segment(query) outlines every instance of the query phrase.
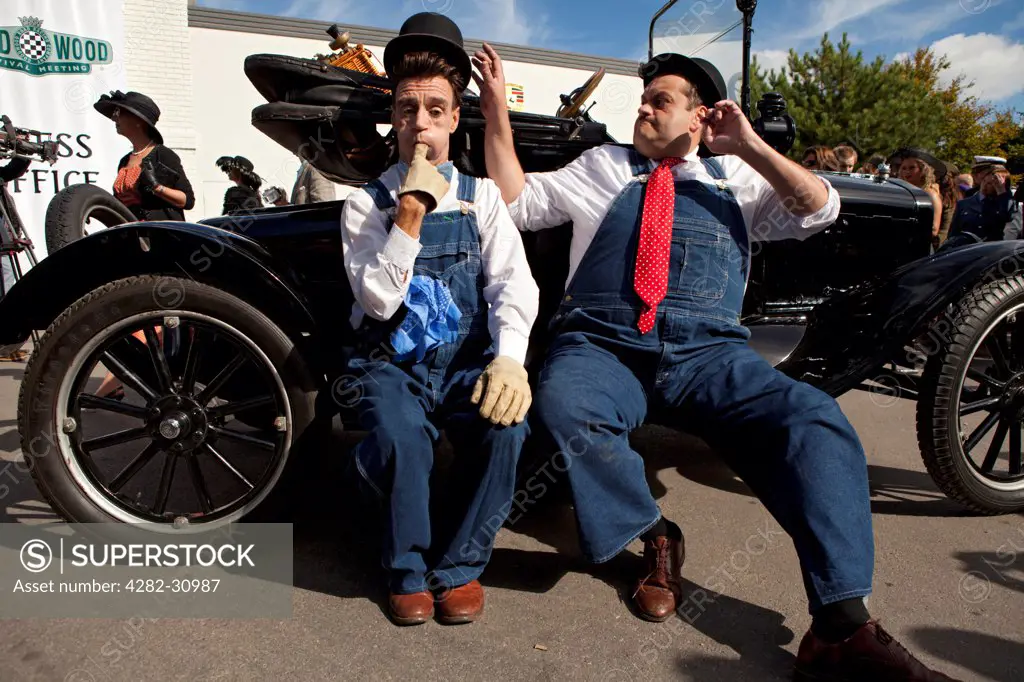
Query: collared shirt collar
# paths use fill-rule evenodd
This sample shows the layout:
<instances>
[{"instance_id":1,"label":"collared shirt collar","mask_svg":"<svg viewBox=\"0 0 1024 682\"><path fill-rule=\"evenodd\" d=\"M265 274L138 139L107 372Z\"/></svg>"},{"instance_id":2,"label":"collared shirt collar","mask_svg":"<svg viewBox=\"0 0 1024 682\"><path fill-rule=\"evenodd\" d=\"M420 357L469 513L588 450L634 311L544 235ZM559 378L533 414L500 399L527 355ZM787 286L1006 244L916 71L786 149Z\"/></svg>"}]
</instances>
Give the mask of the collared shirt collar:
<instances>
[{"instance_id":1,"label":"collared shirt collar","mask_svg":"<svg viewBox=\"0 0 1024 682\"><path fill-rule=\"evenodd\" d=\"M451 183L454 169L454 165L452 161L447 161L437 166L438 170L447 182ZM400 178L404 178L407 173L410 165L400 160L397 164L397 169Z\"/></svg>"}]
</instances>

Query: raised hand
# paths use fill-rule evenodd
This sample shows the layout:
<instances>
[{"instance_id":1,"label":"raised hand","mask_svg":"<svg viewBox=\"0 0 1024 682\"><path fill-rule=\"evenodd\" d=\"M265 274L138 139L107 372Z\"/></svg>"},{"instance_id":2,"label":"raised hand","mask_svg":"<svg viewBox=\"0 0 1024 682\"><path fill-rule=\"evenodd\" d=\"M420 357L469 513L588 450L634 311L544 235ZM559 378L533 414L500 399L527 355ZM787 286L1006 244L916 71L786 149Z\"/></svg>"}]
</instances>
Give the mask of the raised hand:
<instances>
[{"instance_id":1,"label":"raised hand","mask_svg":"<svg viewBox=\"0 0 1024 682\"><path fill-rule=\"evenodd\" d=\"M756 138L756 133L738 105L733 100L722 100L715 104L705 119L706 126L704 130L702 139L711 151L717 154L738 154Z\"/></svg>"},{"instance_id":2,"label":"raised hand","mask_svg":"<svg viewBox=\"0 0 1024 682\"><path fill-rule=\"evenodd\" d=\"M501 60L497 52L485 42L483 48L475 53L471 60L477 71L472 74L474 80L480 92L480 106L485 119L491 120L507 111L507 106L505 86L505 77Z\"/></svg>"}]
</instances>

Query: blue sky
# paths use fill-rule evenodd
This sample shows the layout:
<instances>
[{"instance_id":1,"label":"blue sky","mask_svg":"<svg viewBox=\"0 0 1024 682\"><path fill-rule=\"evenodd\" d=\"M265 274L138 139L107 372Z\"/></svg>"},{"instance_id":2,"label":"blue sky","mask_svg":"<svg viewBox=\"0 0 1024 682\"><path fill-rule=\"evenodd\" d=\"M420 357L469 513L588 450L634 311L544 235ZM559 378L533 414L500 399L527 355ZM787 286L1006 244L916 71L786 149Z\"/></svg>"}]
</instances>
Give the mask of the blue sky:
<instances>
[{"instance_id":1,"label":"blue sky","mask_svg":"<svg viewBox=\"0 0 1024 682\"><path fill-rule=\"evenodd\" d=\"M869 60L879 53L889 59L922 47L934 47L953 61L950 76L961 72L976 83L971 93L1001 108L1011 106L1024 114L1024 4L1019 0L759 0L754 22L753 50L767 66L783 66L787 50L812 51L826 30L837 41L844 31ZM397 30L406 17L423 10L444 12L458 22L466 37L636 60L646 55L649 19L665 2L659 0L198 0L198 5L335 22L341 25L366 25ZM664 19L683 18L696 4L713 10L734 0L681 0Z\"/></svg>"}]
</instances>

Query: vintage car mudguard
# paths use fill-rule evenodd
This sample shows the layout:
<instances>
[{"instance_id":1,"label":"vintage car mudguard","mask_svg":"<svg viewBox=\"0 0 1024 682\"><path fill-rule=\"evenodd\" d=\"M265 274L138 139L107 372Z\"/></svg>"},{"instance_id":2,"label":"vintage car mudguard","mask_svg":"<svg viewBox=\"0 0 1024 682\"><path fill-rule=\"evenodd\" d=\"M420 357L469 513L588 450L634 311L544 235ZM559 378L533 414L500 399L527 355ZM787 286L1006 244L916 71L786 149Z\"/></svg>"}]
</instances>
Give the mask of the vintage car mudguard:
<instances>
[{"instance_id":1,"label":"vintage car mudguard","mask_svg":"<svg viewBox=\"0 0 1024 682\"><path fill-rule=\"evenodd\" d=\"M256 302L261 310L288 331L314 333L316 325L306 303L289 282L287 273L261 245L244 235L221 229L182 222L134 222L103 230L71 243L40 261L0 301L0 344L23 343L33 330L44 329L65 309L86 293L114 279L136 275L163 274L211 283L244 299Z\"/></svg>"},{"instance_id":2,"label":"vintage car mudguard","mask_svg":"<svg viewBox=\"0 0 1024 682\"><path fill-rule=\"evenodd\" d=\"M934 254L903 266L886 277L870 281L848 292L831 297L815 308L805 333L794 351L776 367L794 378L813 384L833 396L838 396L859 385L889 361L909 362L903 348L930 328L958 298L978 284L1024 271L1024 241L1013 240L974 245ZM945 330L936 325L936 332L948 337L952 329L950 323Z\"/></svg>"}]
</instances>

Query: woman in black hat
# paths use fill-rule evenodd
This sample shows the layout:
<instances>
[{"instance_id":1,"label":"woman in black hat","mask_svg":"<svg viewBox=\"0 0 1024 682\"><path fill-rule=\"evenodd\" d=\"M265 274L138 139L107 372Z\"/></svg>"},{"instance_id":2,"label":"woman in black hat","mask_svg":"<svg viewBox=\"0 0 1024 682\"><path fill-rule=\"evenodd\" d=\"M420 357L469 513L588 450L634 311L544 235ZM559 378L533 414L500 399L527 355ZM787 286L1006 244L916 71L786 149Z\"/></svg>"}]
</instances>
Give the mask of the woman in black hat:
<instances>
[{"instance_id":1,"label":"woman in black hat","mask_svg":"<svg viewBox=\"0 0 1024 682\"><path fill-rule=\"evenodd\" d=\"M259 193L263 180L255 173L253 163L246 158L241 156L230 157L224 156L217 159L216 164L235 184L225 192L223 208L223 215L245 210L252 210L263 206Z\"/></svg>"},{"instance_id":2,"label":"woman in black hat","mask_svg":"<svg viewBox=\"0 0 1024 682\"><path fill-rule=\"evenodd\" d=\"M113 193L139 220L184 220L184 211L193 208L195 203L194 193L177 154L163 144L163 138L156 126L161 112L152 99L140 93L116 91L102 96L94 105L95 109L115 122L117 132L132 142L133 150L120 160Z\"/></svg>"},{"instance_id":3,"label":"woman in black hat","mask_svg":"<svg viewBox=\"0 0 1024 682\"><path fill-rule=\"evenodd\" d=\"M933 242L938 242L943 219L943 206L941 194L937 179L946 173L945 165L935 157L922 149L910 148L903 150L899 173L899 178L929 193L933 208L933 217L932 232Z\"/></svg>"},{"instance_id":4,"label":"woman in black hat","mask_svg":"<svg viewBox=\"0 0 1024 682\"><path fill-rule=\"evenodd\" d=\"M163 138L155 124L159 120L160 110L152 99L140 93L115 91L108 95L102 95L93 108L114 121L117 133L132 142L133 150L120 160L113 189L115 195L140 220L184 220L184 211L194 207L194 193L177 154L163 144ZM109 372L95 394L119 400L124 399L124 386ZM146 342L140 331L134 334L142 343ZM158 337L162 340L162 328L157 327Z\"/></svg>"}]
</instances>

